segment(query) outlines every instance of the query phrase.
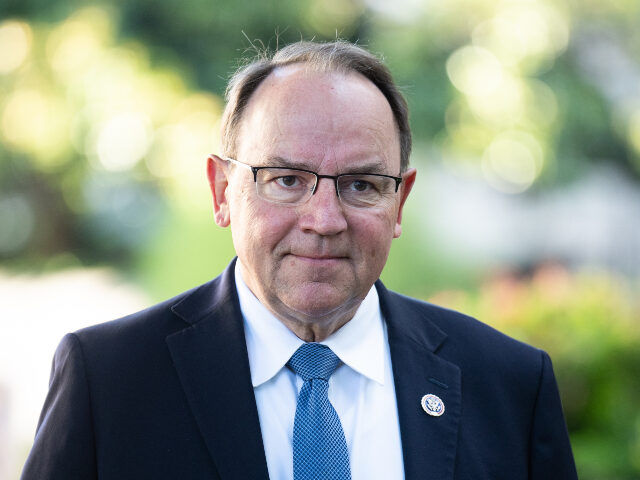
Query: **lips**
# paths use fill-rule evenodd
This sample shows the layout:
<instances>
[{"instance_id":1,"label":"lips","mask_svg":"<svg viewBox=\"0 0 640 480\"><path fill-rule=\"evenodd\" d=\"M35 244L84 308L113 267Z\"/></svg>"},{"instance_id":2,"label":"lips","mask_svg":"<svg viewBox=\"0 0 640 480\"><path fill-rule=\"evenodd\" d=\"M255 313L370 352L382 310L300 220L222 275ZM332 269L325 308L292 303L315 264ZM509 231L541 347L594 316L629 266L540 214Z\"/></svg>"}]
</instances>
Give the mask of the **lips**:
<instances>
[{"instance_id":1,"label":"lips","mask_svg":"<svg viewBox=\"0 0 640 480\"><path fill-rule=\"evenodd\" d=\"M325 253L301 252L290 252L289 254L296 257L304 258L314 260L337 260L344 259L348 256L342 254L334 253L329 254Z\"/></svg>"},{"instance_id":2,"label":"lips","mask_svg":"<svg viewBox=\"0 0 640 480\"><path fill-rule=\"evenodd\" d=\"M291 254L294 256L298 257L311 259L316 260L322 260L341 259L345 258L344 256L334 255L320 255L298 254Z\"/></svg>"},{"instance_id":3,"label":"lips","mask_svg":"<svg viewBox=\"0 0 640 480\"><path fill-rule=\"evenodd\" d=\"M347 257L339 255L315 254L291 253L289 254L295 261L300 262L318 267L335 265L346 259Z\"/></svg>"}]
</instances>

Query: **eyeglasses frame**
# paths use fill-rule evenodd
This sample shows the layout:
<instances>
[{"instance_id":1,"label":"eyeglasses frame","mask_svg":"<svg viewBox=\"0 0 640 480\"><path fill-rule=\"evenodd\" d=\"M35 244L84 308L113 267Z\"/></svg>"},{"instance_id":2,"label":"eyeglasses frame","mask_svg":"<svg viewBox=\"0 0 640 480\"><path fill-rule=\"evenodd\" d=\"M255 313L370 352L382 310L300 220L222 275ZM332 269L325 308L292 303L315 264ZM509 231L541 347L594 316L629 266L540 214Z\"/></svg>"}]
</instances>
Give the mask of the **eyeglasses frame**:
<instances>
[{"instance_id":1,"label":"eyeglasses frame","mask_svg":"<svg viewBox=\"0 0 640 480\"><path fill-rule=\"evenodd\" d=\"M250 168L253 174L254 181L257 185L257 175L260 170L265 169L270 169L293 170L304 172L314 175L316 179L312 192L312 196L316 193L319 182L319 180L323 178L332 179L334 182L334 186L337 197L341 199L338 188L338 179L343 176L368 175L389 178L393 179L395 182L395 188L394 193L398 193L399 186L403 180L403 178L384 174L372 173L347 173L336 175L325 175L309 170L295 167L277 166L253 166L229 157L221 157L221 159L236 165L238 165Z\"/></svg>"}]
</instances>

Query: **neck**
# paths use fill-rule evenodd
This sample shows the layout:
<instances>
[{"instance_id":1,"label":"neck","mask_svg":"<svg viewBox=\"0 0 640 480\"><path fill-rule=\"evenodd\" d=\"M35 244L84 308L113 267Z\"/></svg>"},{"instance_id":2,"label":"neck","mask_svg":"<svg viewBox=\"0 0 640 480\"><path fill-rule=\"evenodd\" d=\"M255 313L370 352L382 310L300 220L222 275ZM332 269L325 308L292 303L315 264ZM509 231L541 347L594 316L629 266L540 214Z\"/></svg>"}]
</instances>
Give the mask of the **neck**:
<instances>
[{"instance_id":1,"label":"neck","mask_svg":"<svg viewBox=\"0 0 640 480\"><path fill-rule=\"evenodd\" d=\"M259 284L252 284L242 270L241 264L239 264L241 277L245 284L262 305L266 308L282 323L299 338L306 342L320 342L325 340L352 319L366 295L361 298L352 298L333 308L320 308L309 304L303 309L297 309L283 302L279 297L269 295L261 289Z\"/></svg>"},{"instance_id":2,"label":"neck","mask_svg":"<svg viewBox=\"0 0 640 480\"><path fill-rule=\"evenodd\" d=\"M354 310L347 315L343 315L336 318L312 318L308 317L301 319L301 316L292 317L290 316L284 317L276 312L271 311L281 322L299 338L306 342L322 342L352 319L357 309L357 305Z\"/></svg>"}]
</instances>

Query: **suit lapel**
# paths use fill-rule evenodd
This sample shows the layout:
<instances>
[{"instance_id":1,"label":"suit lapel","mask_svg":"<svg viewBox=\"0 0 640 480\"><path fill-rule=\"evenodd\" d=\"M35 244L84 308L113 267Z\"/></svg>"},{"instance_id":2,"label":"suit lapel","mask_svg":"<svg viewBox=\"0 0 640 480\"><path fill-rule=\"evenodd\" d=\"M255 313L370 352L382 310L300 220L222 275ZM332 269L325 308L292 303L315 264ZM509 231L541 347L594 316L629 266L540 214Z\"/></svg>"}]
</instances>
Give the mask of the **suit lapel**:
<instances>
[{"instance_id":1,"label":"suit lapel","mask_svg":"<svg viewBox=\"0 0 640 480\"><path fill-rule=\"evenodd\" d=\"M399 295L388 292L381 282L376 283L387 326L396 394L406 480L414 480L426 478L441 480L453 478L457 448L461 401L460 370L458 366L439 357L436 352L446 339L446 334L425 317L424 309L419 308L416 301L404 299ZM425 394L436 394L446 406L442 416L430 416L422 409L421 400Z\"/></svg>"},{"instance_id":2,"label":"suit lapel","mask_svg":"<svg viewBox=\"0 0 640 480\"><path fill-rule=\"evenodd\" d=\"M166 338L173 361L189 404L207 446L222 479L240 478L269 479L256 404L251 379L242 319L234 283L234 261L221 276L197 289L190 295L172 307L173 312L191 325L187 328Z\"/></svg>"}]
</instances>

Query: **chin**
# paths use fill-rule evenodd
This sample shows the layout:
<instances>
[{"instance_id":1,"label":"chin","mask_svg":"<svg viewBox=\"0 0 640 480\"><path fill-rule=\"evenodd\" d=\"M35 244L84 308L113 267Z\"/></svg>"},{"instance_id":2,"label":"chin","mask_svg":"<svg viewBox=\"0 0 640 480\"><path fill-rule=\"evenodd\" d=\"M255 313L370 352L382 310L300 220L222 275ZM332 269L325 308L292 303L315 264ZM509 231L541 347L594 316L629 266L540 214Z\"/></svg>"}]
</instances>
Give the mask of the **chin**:
<instances>
[{"instance_id":1,"label":"chin","mask_svg":"<svg viewBox=\"0 0 640 480\"><path fill-rule=\"evenodd\" d=\"M315 284L293 287L292 288L294 295L289 295L285 302L291 309L310 319L328 317L339 311L348 310L357 303L354 296L345 295L347 288L339 288L330 284Z\"/></svg>"}]
</instances>

